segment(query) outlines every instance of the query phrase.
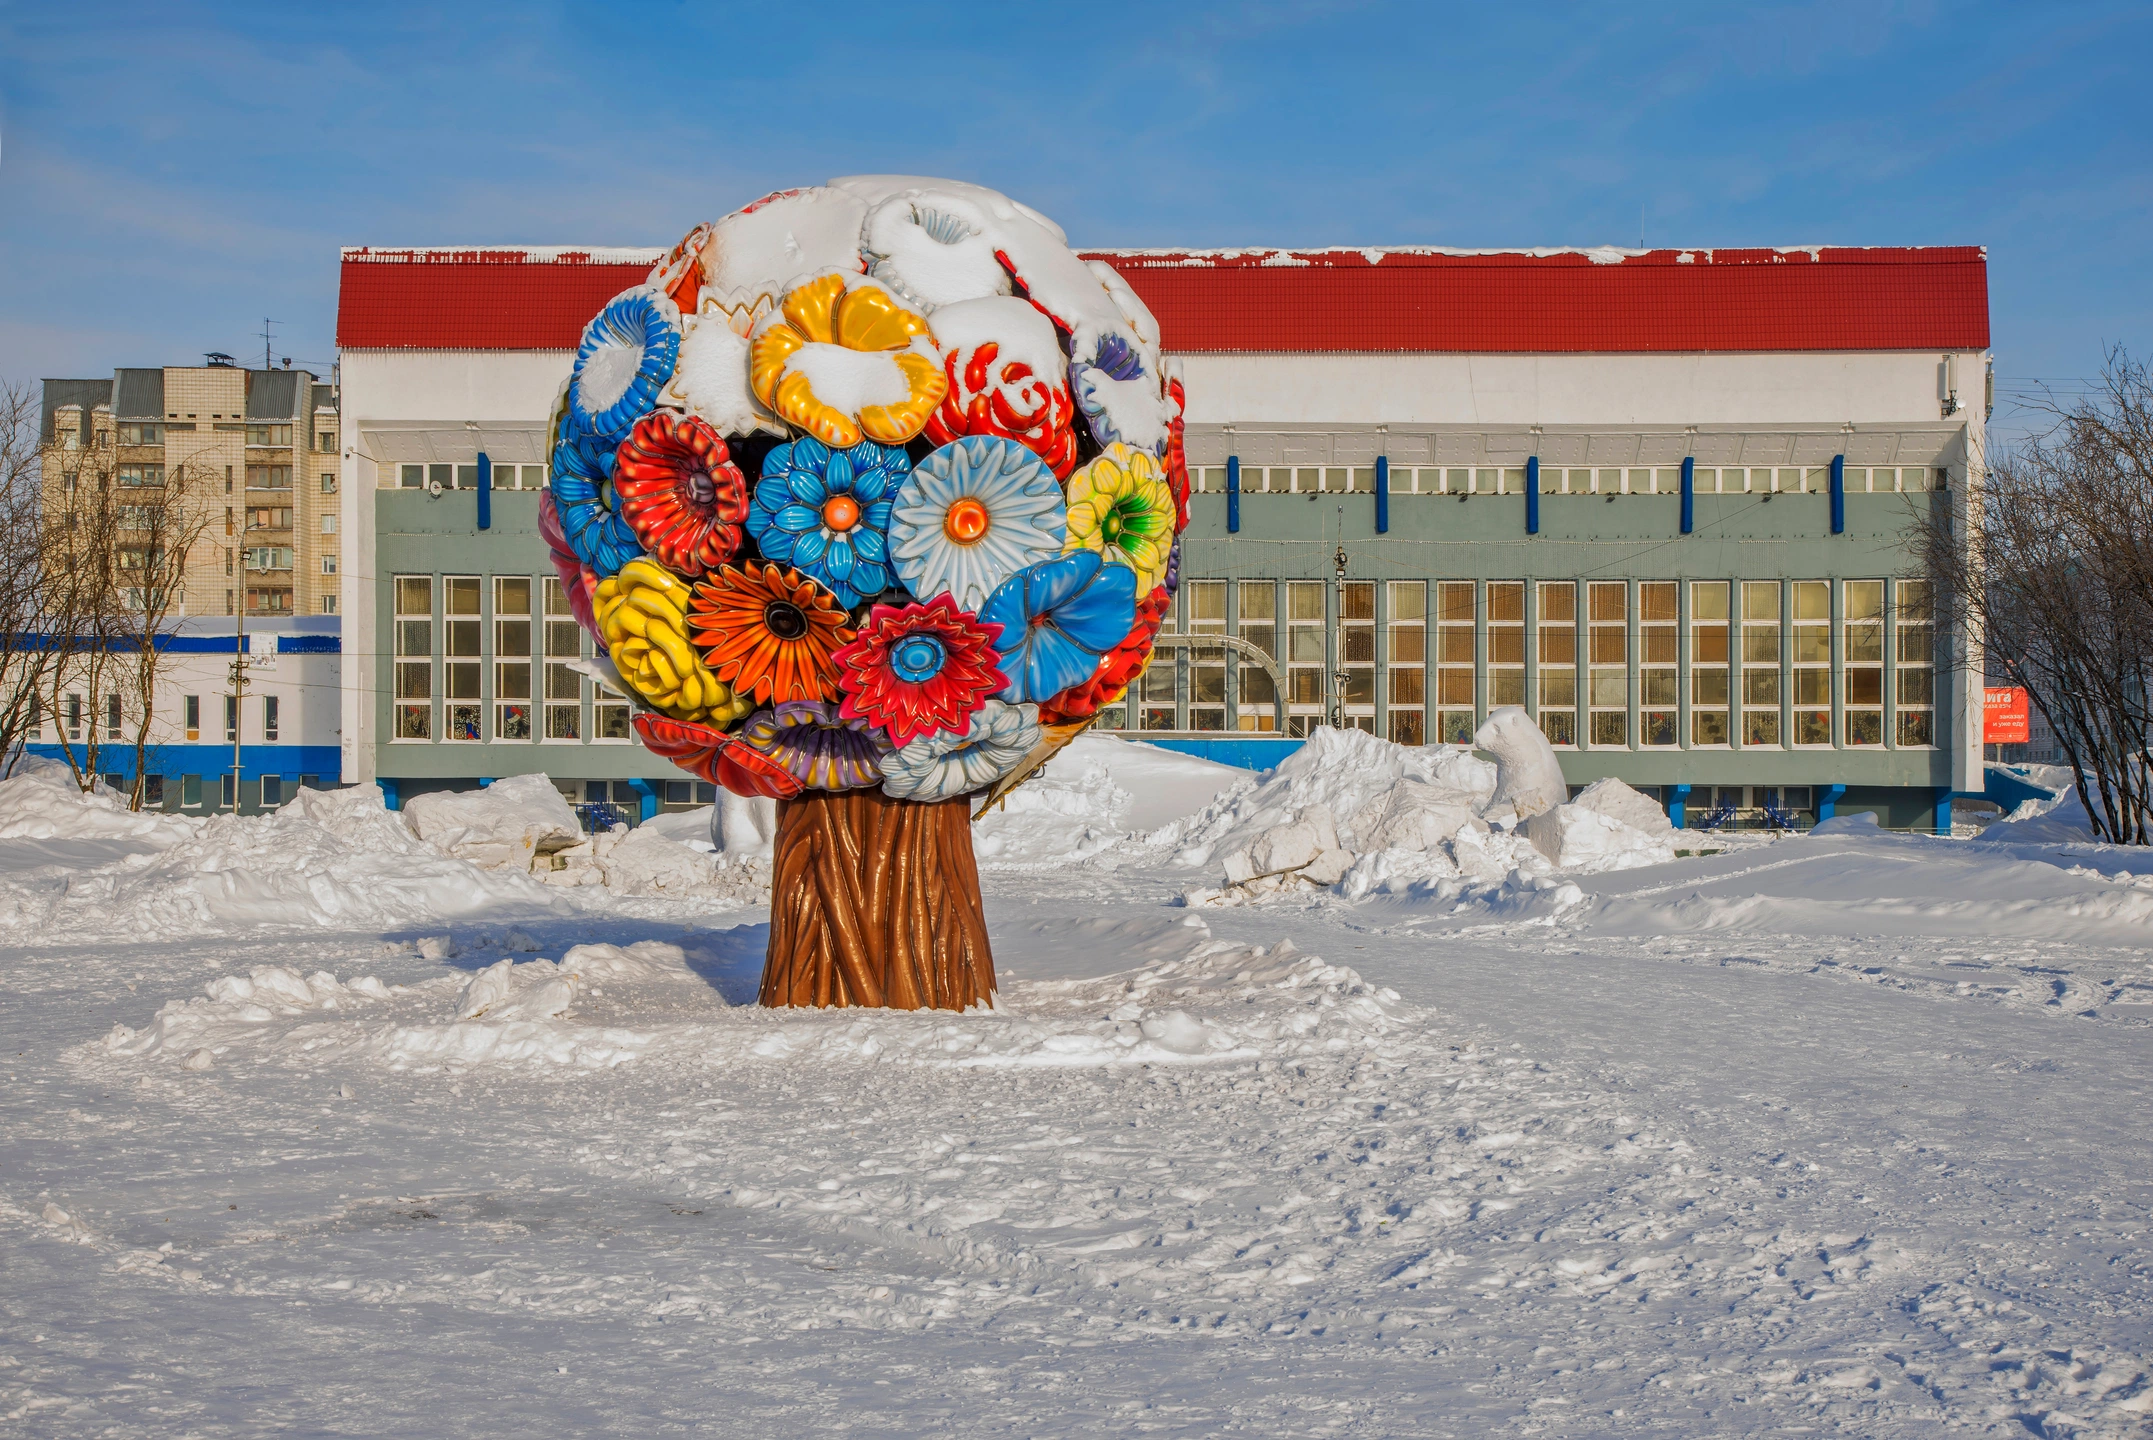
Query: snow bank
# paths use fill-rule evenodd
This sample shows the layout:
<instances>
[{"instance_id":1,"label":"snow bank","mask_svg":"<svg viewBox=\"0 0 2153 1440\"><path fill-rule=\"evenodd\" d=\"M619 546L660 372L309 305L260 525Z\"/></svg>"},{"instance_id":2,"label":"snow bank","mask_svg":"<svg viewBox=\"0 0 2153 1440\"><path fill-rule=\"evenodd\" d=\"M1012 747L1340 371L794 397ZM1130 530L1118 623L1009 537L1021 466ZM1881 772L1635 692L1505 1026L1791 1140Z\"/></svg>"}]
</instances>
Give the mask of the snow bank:
<instances>
[{"instance_id":1,"label":"snow bank","mask_svg":"<svg viewBox=\"0 0 2153 1440\"><path fill-rule=\"evenodd\" d=\"M1495 756L1497 777L1489 808L1508 805L1521 820L1549 811L1566 801L1568 791L1554 750L1537 724L1518 706L1503 706L1494 708L1474 736L1475 746Z\"/></svg>"},{"instance_id":2,"label":"snow bank","mask_svg":"<svg viewBox=\"0 0 2153 1440\"><path fill-rule=\"evenodd\" d=\"M1588 786L1575 800L1532 816L1525 824L1526 837L1560 871L1593 873L1673 861L1675 830L1659 804L1610 776Z\"/></svg>"},{"instance_id":3,"label":"snow bank","mask_svg":"<svg viewBox=\"0 0 2153 1440\"><path fill-rule=\"evenodd\" d=\"M545 774L506 777L487 787L471 791L424 794L407 801L402 812L412 832L435 848L484 868L511 867L528 871L538 856L551 854L579 843L583 837L576 814Z\"/></svg>"},{"instance_id":4,"label":"snow bank","mask_svg":"<svg viewBox=\"0 0 2153 1440\"><path fill-rule=\"evenodd\" d=\"M492 909L559 914L564 903L529 878L512 872L484 871L428 846L384 806L379 787L368 785L332 792L302 790L281 810L258 816L215 815L204 820L149 817L162 848L60 875L19 871L0 877L0 923L41 926L51 936L143 939L215 932L237 926L387 929ZM95 797L54 795L55 822L66 830L79 815L88 823L132 824L101 809Z\"/></svg>"},{"instance_id":5,"label":"snow bank","mask_svg":"<svg viewBox=\"0 0 2153 1440\"><path fill-rule=\"evenodd\" d=\"M171 843L194 834L201 821L152 811L131 812L123 800L100 787L88 793L81 791L65 766L25 756L14 775L0 784L0 839L124 839Z\"/></svg>"},{"instance_id":6,"label":"snow bank","mask_svg":"<svg viewBox=\"0 0 2153 1440\"><path fill-rule=\"evenodd\" d=\"M1178 832L1167 828L1251 776L1251 772L1148 745L1102 736L1081 734L993 810L974 819L974 851L984 871L1019 870L1088 859L1125 843L1147 847L1171 843Z\"/></svg>"}]
</instances>

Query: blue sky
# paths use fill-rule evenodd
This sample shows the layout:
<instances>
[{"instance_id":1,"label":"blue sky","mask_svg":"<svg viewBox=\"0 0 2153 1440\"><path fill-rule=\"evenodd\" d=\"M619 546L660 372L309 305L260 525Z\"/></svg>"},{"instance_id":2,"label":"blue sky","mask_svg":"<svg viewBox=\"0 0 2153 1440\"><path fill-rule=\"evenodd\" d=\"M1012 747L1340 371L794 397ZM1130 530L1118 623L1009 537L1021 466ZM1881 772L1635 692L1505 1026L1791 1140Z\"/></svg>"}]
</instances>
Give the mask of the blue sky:
<instances>
[{"instance_id":1,"label":"blue sky","mask_svg":"<svg viewBox=\"0 0 2153 1440\"><path fill-rule=\"evenodd\" d=\"M2095 374L2106 343L2153 352L2153 286L2147 264L2153 164L2141 93L2153 46L2153 8L2142 4L1825 3L1767 6L1261 4L1233 7L1111 4L983 7L760 5L61 5L0 0L0 376L98 375L120 364L196 363L207 349L259 357L263 316L277 320L275 352L324 369L332 356L337 246L348 243L664 243L769 189L862 170L942 174L993 184L1053 214L1080 244L1982 244L1988 246L1998 373L2005 382Z\"/></svg>"}]
</instances>

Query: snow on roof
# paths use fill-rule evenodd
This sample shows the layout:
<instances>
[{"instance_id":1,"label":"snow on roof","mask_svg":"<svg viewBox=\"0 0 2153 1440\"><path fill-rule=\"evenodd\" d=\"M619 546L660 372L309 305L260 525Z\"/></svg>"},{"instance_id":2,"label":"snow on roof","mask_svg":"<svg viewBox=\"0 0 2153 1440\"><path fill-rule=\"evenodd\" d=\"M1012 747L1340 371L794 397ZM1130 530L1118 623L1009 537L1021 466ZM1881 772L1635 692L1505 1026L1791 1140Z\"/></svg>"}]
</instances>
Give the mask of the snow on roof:
<instances>
[{"instance_id":1,"label":"snow on roof","mask_svg":"<svg viewBox=\"0 0 2153 1440\"><path fill-rule=\"evenodd\" d=\"M1079 253L1114 266L1158 318L1166 350L1183 353L1607 353L1986 349L1989 343L1986 253L1981 247L1844 247L1817 244L1766 248L1627 249L1611 246L1481 250L1417 246L1188 249L1090 249ZM338 340L343 348L572 349L588 319L615 293L640 283L662 251L637 247L347 247L339 299Z\"/></svg>"}]
</instances>

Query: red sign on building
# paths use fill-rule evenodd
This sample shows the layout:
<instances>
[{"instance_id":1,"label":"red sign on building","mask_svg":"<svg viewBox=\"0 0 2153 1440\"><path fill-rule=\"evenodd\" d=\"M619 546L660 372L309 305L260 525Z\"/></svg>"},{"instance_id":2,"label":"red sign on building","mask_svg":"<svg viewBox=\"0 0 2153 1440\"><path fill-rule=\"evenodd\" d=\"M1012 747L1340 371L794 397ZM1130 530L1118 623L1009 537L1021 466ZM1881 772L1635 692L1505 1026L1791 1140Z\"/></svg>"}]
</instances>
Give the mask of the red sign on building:
<instances>
[{"instance_id":1,"label":"red sign on building","mask_svg":"<svg viewBox=\"0 0 2153 1440\"><path fill-rule=\"evenodd\" d=\"M1984 743L2027 743L2030 739L2030 709L2028 691L2019 687L1991 687L1985 689Z\"/></svg>"}]
</instances>

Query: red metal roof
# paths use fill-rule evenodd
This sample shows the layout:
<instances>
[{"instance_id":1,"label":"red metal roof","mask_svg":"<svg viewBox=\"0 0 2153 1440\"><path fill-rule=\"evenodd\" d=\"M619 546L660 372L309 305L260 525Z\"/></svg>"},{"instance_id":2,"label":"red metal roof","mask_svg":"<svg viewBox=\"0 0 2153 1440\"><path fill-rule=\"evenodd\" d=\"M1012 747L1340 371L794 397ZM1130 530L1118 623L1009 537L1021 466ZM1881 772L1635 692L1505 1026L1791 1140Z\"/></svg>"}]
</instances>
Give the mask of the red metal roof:
<instances>
[{"instance_id":1,"label":"red metal roof","mask_svg":"<svg viewBox=\"0 0 2153 1440\"><path fill-rule=\"evenodd\" d=\"M1870 248L1808 247L1788 250L1522 251L1363 250L1087 251L1122 273L1158 318L1166 349L1176 352L1384 352L1573 353L1986 349L1989 343L1985 252L1978 247ZM345 348L574 348L584 322L612 295L641 281L660 252L639 250L346 250L337 337Z\"/></svg>"}]
</instances>

